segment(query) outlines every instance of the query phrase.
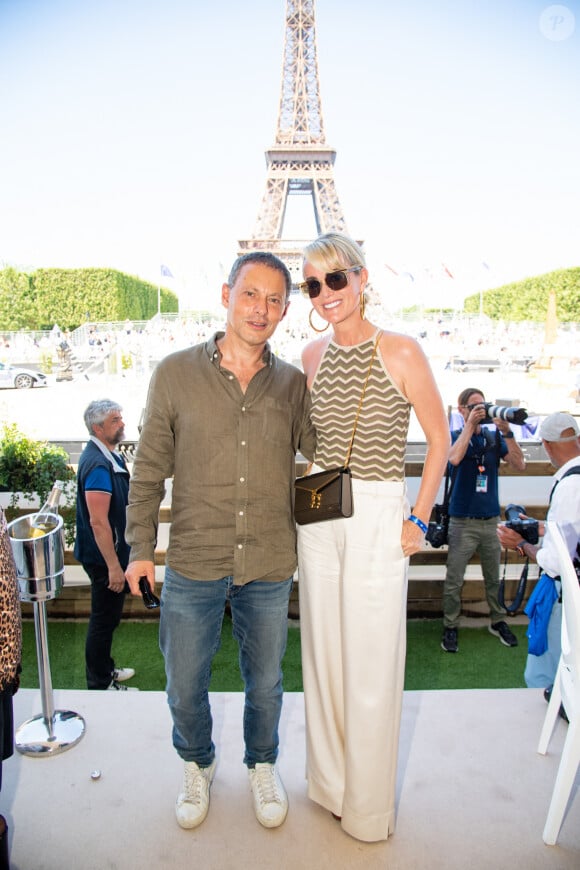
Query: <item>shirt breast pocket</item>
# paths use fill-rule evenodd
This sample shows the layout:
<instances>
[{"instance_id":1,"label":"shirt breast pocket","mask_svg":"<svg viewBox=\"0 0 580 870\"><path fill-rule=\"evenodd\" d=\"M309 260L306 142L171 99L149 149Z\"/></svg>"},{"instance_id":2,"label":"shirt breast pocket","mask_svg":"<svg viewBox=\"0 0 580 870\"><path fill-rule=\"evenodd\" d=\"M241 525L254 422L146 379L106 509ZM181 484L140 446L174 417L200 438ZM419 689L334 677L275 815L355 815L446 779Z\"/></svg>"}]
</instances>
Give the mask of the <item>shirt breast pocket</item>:
<instances>
[{"instance_id":1,"label":"shirt breast pocket","mask_svg":"<svg viewBox=\"0 0 580 870\"><path fill-rule=\"evenodd\" d=\"M292 443L293 423L293 417L292 406L270 398L266 401L265 410L262 419L262 438L268 439L277 443L286 445Z\"/></svg>"}]
</instances>

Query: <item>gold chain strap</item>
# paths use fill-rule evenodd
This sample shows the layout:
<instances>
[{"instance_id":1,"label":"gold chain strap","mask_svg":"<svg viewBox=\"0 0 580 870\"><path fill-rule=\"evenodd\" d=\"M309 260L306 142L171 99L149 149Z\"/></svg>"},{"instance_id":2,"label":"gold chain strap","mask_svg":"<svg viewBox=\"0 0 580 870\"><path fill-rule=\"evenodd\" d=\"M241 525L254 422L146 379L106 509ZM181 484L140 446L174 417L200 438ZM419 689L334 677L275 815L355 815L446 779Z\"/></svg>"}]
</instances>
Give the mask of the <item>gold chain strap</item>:
<instances>
[{"instance_id":1,"label":"gold chain strap","mask_svg":"<svg viewBox=\"0 0 580 870\"><path fill-rule=\"evenodd\" d=\"M345 461L344 466L346 469L349 464L358 422L367 386L370 376L379 341L382 334L382 330L379 330L376 337L374 345L371 359L367 374L363 388L355 418L352 434Z\"/></svg>"}]
</instances>

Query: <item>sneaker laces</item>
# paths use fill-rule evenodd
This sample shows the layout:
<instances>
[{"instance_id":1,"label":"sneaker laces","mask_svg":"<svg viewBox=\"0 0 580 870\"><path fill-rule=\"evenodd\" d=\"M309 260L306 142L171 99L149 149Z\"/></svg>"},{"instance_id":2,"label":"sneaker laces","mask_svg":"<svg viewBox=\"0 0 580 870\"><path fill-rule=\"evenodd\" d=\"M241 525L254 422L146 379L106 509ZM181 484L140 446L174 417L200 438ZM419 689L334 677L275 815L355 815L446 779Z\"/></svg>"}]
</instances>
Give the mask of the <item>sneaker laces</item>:
<instances>
[{"instance_id":1,"label":"sneaker laces","mask_svg":"<svg viewBox=\"0 0 580 870\"><path fill-rule=\"evenodd\" d=\"M119 691L128 691L128 688L120 683L115 679L113 679L109 688L112 689Z\"/></svg>"},{"instance_id":2,"label":"sneaker laces","mask_svg":"<svg viewBox=\"0 0 580 870\"><path fill-rule=\"evenodd\" d=\"M276 780L273 767L263 767L255 770L254 777L258 792L258 799L262 805L273 803L280 803L281 799Z\"/></svg>"},{"instance_id":3,"label":"sneaker laces","mask_svg":"<svg viewBox=\"0 0 580 870\"><path fill-rule=\"evenodd\" d=\"M201 800L202 793L204 786L204 782L207 782L207 776L203 767L196 770L186 766L184 773L184 781L183 785L184 799L189 802L198 804Z\"/></svg>"}]
</instances>

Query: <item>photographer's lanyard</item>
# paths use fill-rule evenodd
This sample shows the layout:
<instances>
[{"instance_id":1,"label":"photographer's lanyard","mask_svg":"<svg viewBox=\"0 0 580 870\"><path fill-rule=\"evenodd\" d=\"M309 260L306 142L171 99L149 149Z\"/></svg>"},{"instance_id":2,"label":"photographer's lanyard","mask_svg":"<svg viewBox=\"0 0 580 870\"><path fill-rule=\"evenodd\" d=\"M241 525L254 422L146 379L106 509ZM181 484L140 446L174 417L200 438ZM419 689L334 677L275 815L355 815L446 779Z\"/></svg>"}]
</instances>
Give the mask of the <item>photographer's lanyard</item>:
<instances>
[{"instance_id":1,"label":"photographer's lanyard","mask_svg":"<svg viewBox=\"0 0 580 870\"><path fill-rule=\"evenodd\" d=\"M477 468L477 472L475 484L475 489L476 493L487 493L488 487L488 476L485 472L484 460L485 456L485 449L486 443L485 436L474 436L483 438L483 449L478 459L476 455ZM470 439L470 445L475 453L477 449L473 443L473 439Z\"/></svg>"}]
</instances>

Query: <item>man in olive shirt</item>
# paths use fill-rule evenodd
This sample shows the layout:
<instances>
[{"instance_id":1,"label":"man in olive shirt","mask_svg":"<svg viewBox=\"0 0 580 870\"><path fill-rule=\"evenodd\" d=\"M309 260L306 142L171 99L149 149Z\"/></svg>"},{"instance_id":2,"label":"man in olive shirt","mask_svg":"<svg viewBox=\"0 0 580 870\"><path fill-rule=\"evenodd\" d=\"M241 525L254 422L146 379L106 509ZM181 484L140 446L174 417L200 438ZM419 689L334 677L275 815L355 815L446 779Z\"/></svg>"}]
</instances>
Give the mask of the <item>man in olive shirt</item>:
<instances>
[{"instance_id":1,"label":"man in olive shirt","mask_svg":"<svg viewBox=\"0 0 580 870\"><path fill-rule=\"evenodd\" d=\"M132 549L126 577L134 595L139 594L139 578L145 576L153 587L158 514L167 479L173 477L172 519L162 594L160 644L165 660L168 700L173 720L173 745L184 762L184 782L175 807L178 823L185 828L196 828L208 815L210 787L216 766L208 692L212 659L219 646L225 603L230 602L234 634L240 646L240 665L245 687L244 733L245 753L257 819L266 827L277 827L284 821L289 803L275 764L278 752L278 728L282 703L282 658L286 647L288 603L296 564L292 491L297 450L312 459L316 441L310 418L310 401L303 373L273 355L267 342L287 311L292 279L284 263L268 252L251 252L237 259L222 290L222 303L227 310L226 329L208 341L164 358L153 373L130 487L126 537Z\"/></svg>"}]
</instances>

